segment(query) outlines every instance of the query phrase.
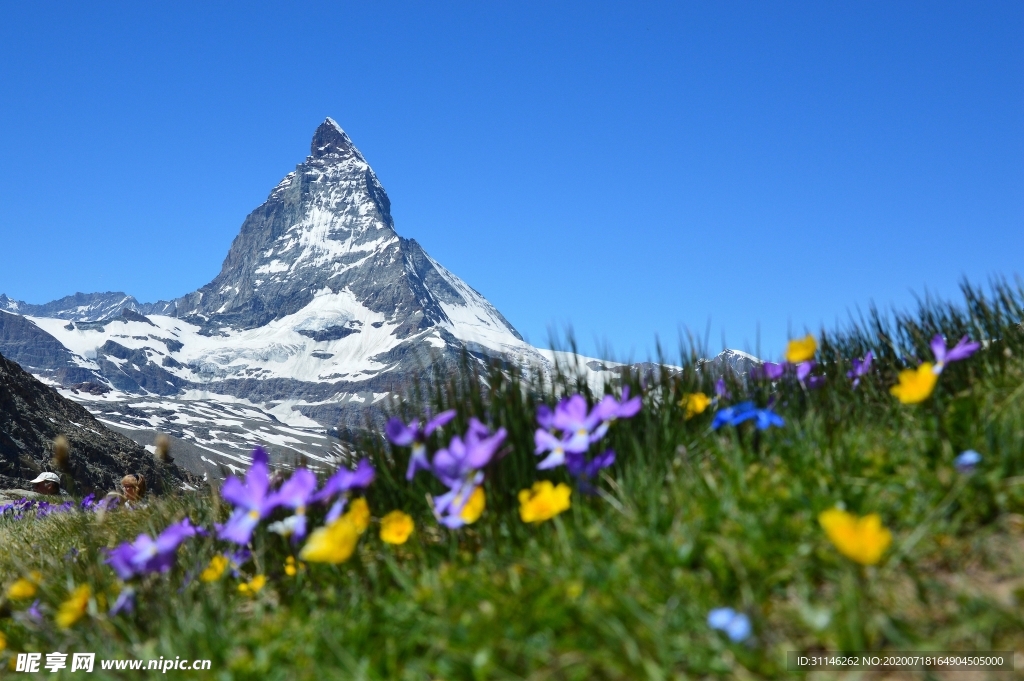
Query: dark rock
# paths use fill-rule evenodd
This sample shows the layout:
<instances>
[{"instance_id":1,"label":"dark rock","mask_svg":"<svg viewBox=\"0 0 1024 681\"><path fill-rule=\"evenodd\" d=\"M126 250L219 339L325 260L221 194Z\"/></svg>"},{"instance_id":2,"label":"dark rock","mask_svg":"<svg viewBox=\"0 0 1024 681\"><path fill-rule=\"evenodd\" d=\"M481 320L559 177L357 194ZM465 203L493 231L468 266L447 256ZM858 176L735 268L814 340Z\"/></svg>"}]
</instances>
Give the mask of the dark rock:
<instances>
[{"instance_id":1,"label":"dark rock","mask_svg":"<svg viewBox=\"0 0 1024 681\"><path fill-rule=\"evenodd\" d=\"M172 464L159 464L138 444L106 428L83 407L65 398L33 377L14 362L0 356L0 487L23 487L42 470L50 470L52 440L63 434L70 443L70 461L66 475L73 481L77 494L112 491L117 481L126 473L142 473L154 491L165 491L168 485L176 487L186 482L194 486L202 483Z\"/></svg>"},{"instance_id":2,"label":"dark rock","mask_svg":"<svg viewBox=\"0 0 1024 681\"><path fill-rule=\"evenodd\" d=\"M337 340L358 332L360 330L343 326L331 326L324 329L318 330L309 330L301 329L297 331L299 334L318 342Z\"/></svg>"}]
</instances>

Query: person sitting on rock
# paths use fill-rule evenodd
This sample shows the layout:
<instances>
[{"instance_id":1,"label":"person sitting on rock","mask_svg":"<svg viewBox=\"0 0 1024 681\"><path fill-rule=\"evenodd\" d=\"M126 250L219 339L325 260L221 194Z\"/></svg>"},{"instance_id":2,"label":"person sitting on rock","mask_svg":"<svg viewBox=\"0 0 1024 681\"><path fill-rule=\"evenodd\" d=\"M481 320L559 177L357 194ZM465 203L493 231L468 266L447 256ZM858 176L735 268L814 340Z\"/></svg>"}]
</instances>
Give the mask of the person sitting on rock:
<instances>
[{"instance_id":1,"label":"person sitting on rock","mask_svg":"<svg viewBox=\"0 0 1024 681\"><path fill-rule=\"evenodd\" d=\"M39 474L36 478L30 481L33 486L33 491L39 494L48 495L58 495L60 492L60 478L56 473L50 472L44 472Z\"/></svg>"}]
</instances>

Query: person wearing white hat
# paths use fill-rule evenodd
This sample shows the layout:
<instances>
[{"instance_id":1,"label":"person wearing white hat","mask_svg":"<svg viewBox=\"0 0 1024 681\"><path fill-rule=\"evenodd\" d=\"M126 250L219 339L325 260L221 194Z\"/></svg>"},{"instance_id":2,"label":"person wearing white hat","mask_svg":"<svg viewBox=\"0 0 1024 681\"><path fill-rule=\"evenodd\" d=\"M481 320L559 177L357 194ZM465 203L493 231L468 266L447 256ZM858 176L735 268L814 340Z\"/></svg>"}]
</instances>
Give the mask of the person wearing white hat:
<instances>
[{"instance_id":1,"label":"person wearing white hat","mask_svg":"<svg viewBox=\"0 0 1024 681\"><path fill-rule=\"evenodd\" d=\"M44 472L39 474L36 478L30 481L33 485L33 491L40 494L49 495L56 495L60 493L60 478L56 473L50 472Z\"/></svg>"}]
</instances>

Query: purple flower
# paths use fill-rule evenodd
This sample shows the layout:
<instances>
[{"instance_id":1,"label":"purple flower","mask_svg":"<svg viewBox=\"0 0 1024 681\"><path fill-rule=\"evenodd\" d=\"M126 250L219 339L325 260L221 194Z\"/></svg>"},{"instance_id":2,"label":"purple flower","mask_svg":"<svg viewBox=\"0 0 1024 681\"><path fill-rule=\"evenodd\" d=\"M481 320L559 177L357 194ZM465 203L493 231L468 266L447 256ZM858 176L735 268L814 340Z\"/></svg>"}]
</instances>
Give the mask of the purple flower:
<instances>
[{"instance_id":1,"label":"purple flower","mask_svg":"<svg viewBox=\"0 0 1024 681\"><path fill-rule=\"evenodd\" d=\"M427 438L437 429L443 426L452 420L456 414L456 410L446 410L427 422L421 429L418 419L406 425L396 417L392 417L385 425L385 434L388 440L393 444L401 446L412 446L412 454L406 474L407 480L411 480L419 470L429 470L429 462L427 456L425 443Z\"/></svg>"},{"instance_id":2,"label":"purple flower","mask_svg":"<svg viewBox=\"0 0 1024 681\"><path fill-rule=\"evenodd\" d=\"M728 391L726 382L724 377L719 377L715 384L715 394L718 399L729 399L731 396Z\"/></svg>"},{"instance_id":3,"label":"purple flower","mask_svg":"<svg viewBox=\"0 0 1024 681\"><path fill-rule=\"evenodd\" d=\"M542 404L537 407L537 413L536 417L539 425L546 430L554 430L554 412L546 404Z\"/></svg>"},{"instance_id":4,"label":"purple flower","mask_svg":"<svg viewBox=\"0 0 1024 681\"><path fill-rule=\"evenodd\" d=\"M781 363L765 362L762 366L763 375L770 380L779 380L784 374L787 367L786 363Z\"/></svg>"},{"instance_id":5,"label":"purple flower","mask_svg":"<svg viewBox=\"0 0 1024 681\"><path fill-rule=\"evenodd\" d=\"M133 543L124 543L109 551L105 560L115 571L122 580L128 580L136 575L154 572L166 572L174 562L175 553L179 545L187 538L195 536L199 529L192 525L190 519L186 518L180 522L170 525L154 539L145 534L140 534Z\"/></svg>"},{"instance_id":6,"label":"purple flower","mask_svg":"<svg viewBox=\"0 0 1024 681\"><path fill-rule=\"evenodd\" d=\"M354 470L342 468L329 478L322 489L311 497L311 501L326 501L338 493L342 496L332 505L325 519L325 523L331 523L341 515L348 501L348 493L354 489L368 487L375 478L375 470L369 460L364 458L359 461Z\"/></svg>"},{"instance_id":7,"label":"purple flower","mask_svg":"<svg viewBox=\"0 0 1024 681\"><path fill-rule=\"evenodd\" d=\"M221 496L236 507L225 525L217 525L218 537L243 546L248 543L255 528L261 519L267 516L274 508L274 500L268 493L270 484L267 452L258 446L253 453L253 462L246 476L245 485L233 475L222 484Z\"/></svg>"},{"instance_id":8,"label":"purple flower","mask_svg":"<svg viewBox=\"0 0 1024 681\"><path fill-rule=\"evenodd\" d=\"M936 360L935 372L939 374L948 362L963 360L970 356L980 348L980 343L976 342L971 342L966 335L961 338L954 347L946 349L945 341L941 335L936 334L931 341L930 346L935 356Z\"/></svg>"},{"instance_id":9,"label":"purple flower","mask_svg":"<svg viewBox=\"0 0 1024 681\"><path fill-rule=\"evenodd\" d=\"M596 478L600 470L611 466L615 461L616 456L614 450L609 449L589 460L588 462L584 453L571 453L567 455L566 466L569 473L576 479L581 491L589 494L595 491L594 486L590 483L591 479Z\"/></svg>"},{"instance_id":10,"label":"purple flower","mask_svg":"<svg viewBox=\"0 0 1024 681\"><path fill-rule=\"evenodd\" d=\"M507 436L506 430L502 428L492 435L488 429L475 418L471 418L469 429L464 440L457 435L452 438L448 447L440 450L435 454L432 466L432 471L438 479L451 488L456 486L473 475L473 473L487 465Z\"/></svg>"},{"instance_id":11,"label":"purple flower","mask_svg":"<svg viewBox=\"0 0 1024 681\"><path fill-rule=\"evenodd\" d=\"M862 359L852 359L852 369L847 373L847 377L853 380L853 386L855 389L859 385L861 378L870 372L873 360L873 355L872 351L868 351Z\"/></svg>"},{"instance_id":12,"label":"purple flower","mask_svg":"<svg viewBox=\"0 0 1024 681\"><path fill-rule=\"evenodd\" d=\"M29 608L24 611L25 616L34 621L39 622L43 621L43 615L39 607L40 600L36 599Z\"/></svg>"},{"instance_id":13,"label":"purple flower","mask_svg":"<svg viewBox=\"0 0 1024 681\"><path fill-rule=\"evenodd\" d=\"M282 506L294 509L295 513L287 519L271 524L268 529L284 536L290 536L294 542L306 535L306 522L305 507L310 502L317 483L315 475L307 469L299 467L288 481L284 483L278 491L270 495L266 503L274 508Z\"/></svg>"},{"instance_id":14,"label":"purple flower","mask_svg":"<svg viewBox=\"0 0 1024 681\"><path fill-rule=\"evenodd\" d=\"M461 516L461 512L477 487L483 483L484 476L482 472L477 471L468 478L453 487L444 494L434 497L433 502L434 513L439 523L451 529L457 529L465 525L465 521Z\"/></svg>"},{"instance_id":15,"label":"purple flower","mask_svg":"<svg viewBox=\"0 0 1024 681\"><path fill-rule=\"evenodd\" d=\"M966 450L957 456L954 460L954 465L957 470L962 473L967 473L972 472L977 465L981 462L982 457L976 450Z\"/></svg>"},{"instance_id":16,"label":"purple flower","mask_svg":"<svg viewBox=\"0 0 1024 681\"><path fill-rule=\"evenodd\" d=\"M617 400L611 395L605 395L595 408L598 416L602 421L610 421L619 418L630 418L637 414L641 408L642 404L640 396L629 399L630 390L629 386L624 386L622 390L622 395L621 400Z\"/></svg>"},{"instance_id":17,"label":"purple flower","mask_svg":"<svg viewBox=\"0 0 1024 681\"><path fill-rule=\"evenodd\" d=\"M825 376L815 376L809 375L816 365L814 359L795 365L797 380L808 389L816 389L825 383Z\"/></svg>"},{"instance_id":18,"label":"purple flower","mask_svg":"<svg viewBox=\"0 0 1024 681\"><path fill-rule=\"evenodd\" d=\"M123 612L133 612L135 608L135 593L133 589L129 588L124 588L120 593L109 611L109 616L114 616Z\"/></svg>"},{"instance_id":19,"label":"purple flower","mask_svg":"<svg viewBox=\"0 0 1024 681\"><path fill-rule=\"evenodd\" d=\"M603 437L608 427L608 421L605 417L603 411L622 408L627 405L621 405L612 398L612 402L608 406L602 407L605 402L601 402L588 412L586 400L582 395L577 394L563 400L556 406L552 423L553 427L562 430L564 434L570 438L572 443L572 449L586 448L593 442ZM634 398L638 403L640 398ZM627 409L632 408L631 404Z\"/></svg>"},{"instance_id":20,"label":"purple flower","mask_svg":"<svg viewBox=\"0 0 1024 681\"><path fill-rule=\"evenodd\" d=\"M611 395L605 395L597 405L588 410L585 398L578 394L561 400L553 412L547 405L538 405L537 418L540 427L535 433L535 453L539 455L550 452L538 465L539 469L550 469L566 463L568 455L583 454L595 442L605 435L612 420L634 417L642 407L641 397L630 398L630 388L625 386L620 400ZM561 436L556 434L557 429L561 431Z\"/></svg>"},{"instance_id":21,"label":"purple flower","mask_svg":"<svg viewBox=\"0 0 1024 681\"><path fill-rule=\"evenodd\" d=\"M359 461L354 470L340 469L328 479L321 491L313 496L313 500L317 501L326 500L336 494L343 494L357 488L367 488L375 478L375 470L369 460L364 458Z\"/></svg>"},{"instance_id":22,"label":"purple flower","mask_svg":"<svg viewBox=\"0 0 1024 681\"><path fill-rule=\"evenodd\" d=\"M752 629L750 621L747 615L726 607L713 609L708 615L707 622L710 628L722 631L734 642L742 642L750 636Z\"/></svg>"},{"instance_id":23,"label":"purple flower","mask_svg":"<svg viewBox=\"0 0 1024 681\"><path fill-rule=\"evenodd\" d=\"M535 434L535 454L539 455L547 452L551 453L538 464L537 469L543 470L556 467L565 463L567 452L582 453L589 447L589 443L581 447L577 439L569 438L560 438L545 429L536 429Z\"/></svg>"},{"instance_id":24,"label":"purple flower","mask_svg":"<svg viewBox=\"0 0 1024 681\"><path fill-rule=\"evenodd\" d=\"M465 439L454 435L448 447L437 451L430 470L450 490L434 498L434 510L439 522L453 529L460 527L465 523L459 515L477 486L483 483L483 474L480 469L488 465L507 436L506 430L501 428L493 434L475 418L471 418Z\"/></svg>"}]
</instances>

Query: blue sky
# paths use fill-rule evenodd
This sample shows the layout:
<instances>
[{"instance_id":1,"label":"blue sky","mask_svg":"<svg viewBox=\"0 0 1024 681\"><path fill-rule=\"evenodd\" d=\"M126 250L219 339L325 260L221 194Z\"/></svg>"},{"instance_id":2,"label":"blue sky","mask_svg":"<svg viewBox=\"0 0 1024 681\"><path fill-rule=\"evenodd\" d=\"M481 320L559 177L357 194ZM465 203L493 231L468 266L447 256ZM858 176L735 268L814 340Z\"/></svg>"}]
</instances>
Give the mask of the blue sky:
<instances>
[{"instance_id":1,"label":"blue sky","mask_svg":"<svg viewBox=\"0 0 1024 681\"><path fill-rule=\"evenodd\" d=\"M583 350L609 349L617 357L645 358L658 338L673 349L683 327L703 335L710 322L710 343L779 354L789 334L842 323L856 306L909 306L917 293L956 298L958 281L1024 274L1024 4L1017 2L686 3L105 3L98 9L75 4L8 3L0 34L0 293L38 303L78 291L123 290L143 300L170 299L213 279L244 218L305 155L316 124L330 115L345 128L375 169L391 198L396 228L490 299L530 341L544 346L551 330L571 324Z\"/></svg>"}]
</instances>

